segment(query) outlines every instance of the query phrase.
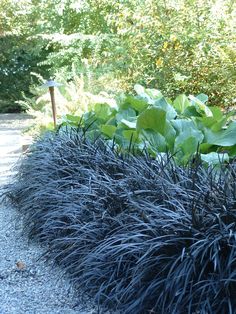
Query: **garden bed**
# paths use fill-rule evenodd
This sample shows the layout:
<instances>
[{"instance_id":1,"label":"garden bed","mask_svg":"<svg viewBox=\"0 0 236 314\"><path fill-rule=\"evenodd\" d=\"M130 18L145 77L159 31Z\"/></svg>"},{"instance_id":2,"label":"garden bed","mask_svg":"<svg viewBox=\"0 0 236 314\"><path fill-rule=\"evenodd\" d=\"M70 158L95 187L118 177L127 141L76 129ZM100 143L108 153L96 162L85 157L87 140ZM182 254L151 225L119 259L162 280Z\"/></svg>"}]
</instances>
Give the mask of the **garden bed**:
<instances>
[{"instance_id":1,"label":"garden bed","mask_svg":"<svg viewBox=\"0 0 236 314\"><path fill-rule=\"evenodd\" d=\"M24 218L25 229L30 237L49 245L49 255L67 274L78 291L78 298L93 298L102 312L109 311L113 313L234 313L236 309L236 266L236 209L235 172L233 164L216 168L202 166L197 159L186 166L177 166L171 156L155 159L144 154L140 156L122 155L100 139L91 142L77 129L70 129L47 134L32 145L29 153L23 159L14 182L8 187L7 194L10 201L17 206Z\"/></svg>"}]
</instances>

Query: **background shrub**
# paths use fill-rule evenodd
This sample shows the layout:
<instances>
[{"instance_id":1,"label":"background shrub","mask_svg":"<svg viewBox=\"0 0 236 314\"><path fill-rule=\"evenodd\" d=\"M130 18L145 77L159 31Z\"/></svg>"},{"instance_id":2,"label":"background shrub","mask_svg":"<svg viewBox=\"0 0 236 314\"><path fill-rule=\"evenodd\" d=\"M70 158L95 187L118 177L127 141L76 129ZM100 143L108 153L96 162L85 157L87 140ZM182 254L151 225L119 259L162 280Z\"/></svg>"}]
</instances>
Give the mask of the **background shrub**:
<instances>
[{"instance_id":1,"label":"background shrub","mask_svg":"<svg viewBox=\"0 0 236 314\"><path fill-rule=\"evenodd\" d=\"M68 80L72 79L74 70L78 76L82 74L88 78L88 90L97 93L104 89L108 92L127 91L132 89L134 83L139 83L149 87L154 87L162 90L166 96L175 96L180 93L197 94L202 92L208 94L212 105L229 106L235 104L235 30L236 12L233 0L212 0L205 2L199 0L195 1L183 0L174 1L170 0L160 1L149 0L145 1L130 0L119 2L111 0L92 0L80 2L74 0L58 1L32 1L24 0L16 3L11 0L0 0L2 15L0 23L0 35L2 40L10 42L11 35L18 36L15 52L12 56L12 45L8 45L4 53L8 61L2 61L3 84L10 79L15 83L18 90L27 92L28 84L28 73L37 66L37 70L47 78L51 75L64 74ZM12 64L16 67L21 79L16 79L15 71L8 72L8 78L4 73ZM22 71L22 62L27 65ZM2 86L0 95L6 89ZM18 93L14 93L15 97L19 98ZM27 11L22 10L27 5ZM26 39L29 47L25 43Z\"/></svg>"}]
</instances>

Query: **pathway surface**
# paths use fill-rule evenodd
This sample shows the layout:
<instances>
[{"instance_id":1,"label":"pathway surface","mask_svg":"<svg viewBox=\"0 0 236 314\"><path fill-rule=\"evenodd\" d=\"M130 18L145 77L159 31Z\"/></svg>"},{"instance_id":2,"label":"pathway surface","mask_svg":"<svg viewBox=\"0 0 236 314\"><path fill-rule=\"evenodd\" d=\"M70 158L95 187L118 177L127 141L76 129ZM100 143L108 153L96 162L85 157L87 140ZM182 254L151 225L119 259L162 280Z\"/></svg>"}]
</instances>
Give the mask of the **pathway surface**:
<instances>
[{"instance_id":1,"label":"pathway surface","mask_svg":"<svg viewBox=\"0 0 236 314\"><path fill-rule=\"evenodd\" d=\"M76 297L69 288L69 284L67 280L60 277L60 270L54 267L48 262L40 258L44 251L38 244L28 242L26 237L22 235L22 231L20 223L21 219L15 209L0 203L0 314L73 314L71 313L86 314L93 312L88 310L82 311L76 304ZM21 155L21 130L30 124L30 119L26 115L10 114L2 114L0 117L0 187L8 181L11 174L13 165Z\"/></svg>"}]
</instances>

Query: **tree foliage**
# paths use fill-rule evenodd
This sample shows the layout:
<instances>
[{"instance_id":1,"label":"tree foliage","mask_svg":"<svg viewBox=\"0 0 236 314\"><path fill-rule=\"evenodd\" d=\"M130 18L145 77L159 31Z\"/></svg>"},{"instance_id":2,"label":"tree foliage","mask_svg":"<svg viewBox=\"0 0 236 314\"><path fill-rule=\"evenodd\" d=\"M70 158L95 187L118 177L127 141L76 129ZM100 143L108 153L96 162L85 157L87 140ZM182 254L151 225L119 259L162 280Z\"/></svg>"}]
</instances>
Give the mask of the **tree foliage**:
<instances>
[{"instance_id":1,"label":"tree foliage","mask_svg":"<svg viewBox=\"0 0 236 314\"><path fill-rule=\"evenodd\" d=\"M36 22L30 21L33 19L33 15L29 14L29 17L25 12L25 6L29 5L29 1L19 1L1 0L0 3L1 10L0 23L0 44L1 48L0 53L0 112L21 111L21 107L14 102L22 98L24 93L27 96L32 95L29 90L29 86L37 81L31 76L31 72L37 72L46 75L48 67L49 66L43 65L39 67L39 63L45 60L50 50L47 50L44 43L39 44L37 39L32 36L32 31Z\"/></svg>"},{"instance_id":2,"label":"tree foliage","mask_svg":"<svg viewBox=\"0 0 236 314\"><path fill-rule=\"evenodd\" d=\"M235 44L236 40L235 33L236 9L232 0L212 0L206 1L198 0L194 1L190 0L126 0L122 1L106 0L85 0L77 1L73 0L53 1L38 0L28 1L0 0L2 15L0 22L0 33L7 41L9 33L22 37L29 42L33 43L34 49L29 52L33 60L27 59L28 64L37 64L39 70L47 76L50 74L63 73L68 80L72 77L72 69L76 70L77 74L89 75L91 79L90 87L100 89L105 88L109 91L130 90L135 83L140 83L149 87L154 87L162 90L165 94L173 96L182 92L197 94L201 92L207 93L212 104L225 106L232 105L235 100L235 67L236 63ZM11 48L6 49L8 62L7 66L11 66L12 61ZM45 65L50 71L45 73ZM25 42L20 40L19 45ZM21 54L21 49L16 53Z\"/></svg>"}]
</instances>

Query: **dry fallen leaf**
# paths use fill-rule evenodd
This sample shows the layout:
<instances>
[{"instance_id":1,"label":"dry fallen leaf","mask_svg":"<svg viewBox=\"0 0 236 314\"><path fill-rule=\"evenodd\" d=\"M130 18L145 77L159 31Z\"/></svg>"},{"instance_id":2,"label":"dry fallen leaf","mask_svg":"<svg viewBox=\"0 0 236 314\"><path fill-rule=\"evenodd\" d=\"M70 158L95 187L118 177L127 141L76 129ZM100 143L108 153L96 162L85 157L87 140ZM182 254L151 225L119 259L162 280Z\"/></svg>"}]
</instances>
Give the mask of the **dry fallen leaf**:
<instances>
[{"instance_id":1,"label":"dry fallen leaf","mask_svg":"<svg viewBox=\"0 0 236 314\"><path fill-rule=\"evenodd\" d=\"M22 261L18 261L17 263L16 261L16 265L18 269L19 270L23 270L27 267L26 266Z\"/></svg>"}]
</instances>

